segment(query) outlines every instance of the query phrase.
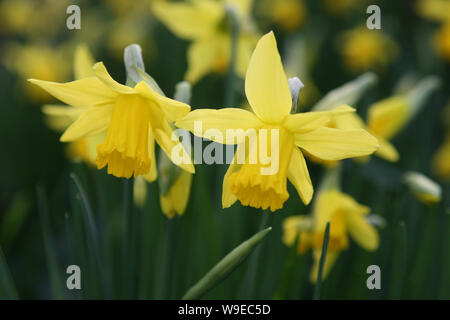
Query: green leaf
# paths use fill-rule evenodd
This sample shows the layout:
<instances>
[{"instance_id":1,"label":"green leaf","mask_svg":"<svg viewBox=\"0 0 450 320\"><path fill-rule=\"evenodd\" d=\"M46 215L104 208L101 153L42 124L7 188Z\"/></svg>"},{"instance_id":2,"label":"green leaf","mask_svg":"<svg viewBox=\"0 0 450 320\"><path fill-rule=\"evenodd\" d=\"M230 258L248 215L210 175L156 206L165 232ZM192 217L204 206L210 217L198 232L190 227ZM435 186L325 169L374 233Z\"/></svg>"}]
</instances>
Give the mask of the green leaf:
<instances>
[{"instance_id":1,"label":"green leaf","mask_svg":"<svg viewBox=\"0 0 450 320\"><path fill-rule=\"evenodd\" d=\"M40 216L41 228L44 244L45 255L49 272L50 279L52 290L53 295L55 299L64 299L63 289L64 291L63 283L57 261L57 256L55 248L53 243L49 219L47 202L44 189L39 186L36 188L37 196L38 209Z\"/></svg>"},{"instance_id":2,"label":"green leaf","mask_svg":"<svg viewBox=\"0 0 450 320\"><path fill-rule=\"evenodd\" d=\"M8 299L9 300L14 300L18 299L18 295L13 280L6 262L6 260L2 250L0 249L0 299L4 300Z\"/></svg>"},{"instance_id":3,"label":"green leaf","mask_svg":"<svg viewBox=\"0 0 450 320\"><path fill-rule=\"evenodd\" d=\"M326 258L327 249L329 240L330 222L328 220L325 230L323 243L322 250L319 262L319 266L317 280L315 286L314 293L314 297L313 295L314 300L319 300L320 298L320 294L322 279L322 275L325 262Z\"/></svg>"},{"instance_id":4,"label":"green leaf","mask_svg":"<svg viewBox=\"0 0 450 320\"><path fill-rule=\"evenodd\" d=\"M270 231L273 228L269 227L259 232L238 246L227 255L208 272L204 277L188 290L188 292L183 296L183 300L187 300L198 299L225 279L245 260L252 251Z\"/></svg>"}]
</instances>

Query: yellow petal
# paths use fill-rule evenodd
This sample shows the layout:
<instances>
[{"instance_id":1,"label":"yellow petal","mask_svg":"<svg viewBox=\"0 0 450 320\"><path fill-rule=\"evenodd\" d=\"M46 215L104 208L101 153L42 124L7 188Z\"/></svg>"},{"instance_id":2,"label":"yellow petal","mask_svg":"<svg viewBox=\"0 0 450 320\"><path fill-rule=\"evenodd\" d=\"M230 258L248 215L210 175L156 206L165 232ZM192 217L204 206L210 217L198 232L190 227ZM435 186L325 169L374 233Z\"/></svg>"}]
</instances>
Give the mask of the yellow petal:
<instances>
[{"instance_id":1,"label":"yellow petal","mask_svg":"<svg viewBox=\"0 0 450 320\"><path fill-rule=\"evenodd\" d=\"M259 41L252 55L247 72L245 82L245 91L250 105L255 113L264 121L271 123L281 122L285 116L289 114L292 104L291 94L288 83L277 47L276 40L272 31L262 37Z\"/></svg>"},{"instance_id":2,"label":"yellow petal","mask_svg":"<svg viewBox=\"0 0 450 320\"><path fill-rule=\"evenodd\" d=\"M223 208L227 208L234 204L238 199L237 198L231 191L229 184L229 178L233 173L238 171L241 167L241 165L236 163L236 155L235 155L232 163L230 164L228 169L225 175L223 180L222 197L222 206Z\"/></svg>"},{"instance_id":3,"label":"yellow petal","mask_svg":"<svg viewBox=\"0 0 450 320\"><path fill-rule=\"evenodd\" d=\"M220 110L208 109L198 109L191 112L186 116L175 123L177 127L187 130L198 136L205 137L205 131L209 129L215 129L220 131L222 135L222 139L208 135L206 138L223 144L227 143L227 129L234 130L237 139L229 139L228 144L236 144L244 135L246 130L259 128L262 124L260 120L251 112L237 108L225 108ZM201 130L195 130L195 123L201 124ZM237 131L241 128L241 132Z\"/></svg>"},{"instance_id":4,"label":"yellow petal","mask_svg":"<svg viewBox=\"0 0 450 320\"><path fill-rule=\"evenodd\" d=\"M367 121L369 130L378 136L388 139L392 137L405 126L410 115L410 106L405 96L394 96L375 103L369 107L368 115L368 119Z\"/></svg>"},{"instance_id":5,"label":"yellow petal","mask_svg":"<svg viewBox=\"0 0 450 320\"><path fill-rule=\"evenodd\" d=\"M399 154L395 147L390 143L386 140L380 137L377 137L380 146L377 150L375 154L380 157L388 161L394 162L398 161L399 157Z\"/></svg>"},{"instance_id":6,"label":"yellow petal","mask_svg":"<svg viewBox=\"0 0 450 320\"><path fill-rule=\"evenodd\" d=\"M327 253L325 257L325 262L323 267L322 276L322 280L326 279L326 278L329 274L339 255L339 252L327 251ZM310 281L313 283L317 282L319 264L320 260L321 252L321 250L316 249L313 253L314 262L310 273Z\"/></svg>"},{"instance_id":7,"label":"yellow petal","mask_svg":"<svg viewBox=\"0 0 450 320\"><path fill-rule=\"evenodd\" d=\"M42 107L42 111L46 116L46 121L47 125L53 129L60 131L64 130L71 124L85 111L81 108L74 108L69 106L61 105L45 105Z\"/></svg>"},{"instance_id":8,"label":"yellow petal","mask_svg":"<svg viewBox=\"0 0 450 320\"><path fill-rule=\"evenodd\" d=\"M192 178L192 174L191 174L183 170L177 180L165 195L160 196L161 209L168 218L172 218L176 214L181 215L185 212L188 202L191 188Z\"/></svg>"},{"instance_id":9,"label":"yellow petal","mask_svg":"<svg viewBox=\"0 0 450 320\"><path fill-rule=\"evenodd\" d=\"M60 83L31 79L27 80L37 85L58 99L67 104L77 107L87 107L96 104L103 104L111 102L117 97L117 94L106 86L95 77L91 77L65 83Z\"/></svg>"},{"instance_id":10,"label":"yellow petal","mask_svg":"<svg viewBox=\"0 0 450 320\"><path fill-rule=\"evenodd\" d=\"M303 233L306 234L311 226L313 222L311 216L305 215L294 215L296 216L291 216L285 219L282 224L283 228L283 243L288 246L290 246L294 244L298 235Z\"/></svg>"},{"instance_id":11,"label":"yellow petal","mask_svg":"<svg viewBox=\"0 0 450 320\"><path fill-rule=\"evenodd\" d=\"M360 246L366 250L370 251L377 250L379 243L379 239L377 231L365 218L364 215L359 212L352 211L347 213L347 218L348 230L351 236Z\"/></svg>"},{"instance_id":12,"label":"yellow petal","mask_svg":"<svg viewBox=\"0 0 450 320\"><path fill-rule=\"evenodd\" d=\"M284 126L293 132L305 132L313 130L326 125L334 118L332 117L339 118L344 117L348 114L351 114L356 110L346 105L344 105L328 111L321 111L302 113L293 114L288 115L284 123Z\"/></svg>"},{"instance_id":13,"label":"yellow petal","mask_svg":"<svg viewBox=\"0 0 450 320\"><path fill-rule=\"evenodd\" d=\"M377 149L378 143L377 139L375 138L366 131L362 129L356 129L342 130L324 127L321 127L316 130L295 135L295 143L300 147L304 149L309 153L318 158L324 160L341 160L347 158L362 156L371 154Z\"/></svg>"},{"instance_id":14,"label":"yellow petal","mask_svg":"<svg viewBox=\"0 0 450 320\"><path fill-rule=\"evenodd\" d=\"M73 141L78 139L84 136L90 135L94 135L106 130L108 129L113 108L113 105L107 105L105 106L96 106L86 109L80 116L73 124L69 126L60 139L63 142Z\"/></svg>"},{"instance_id":15,"label":"yellow petal","mask_svg":"<svg viewBox=\"0 0 450 320\"><path fill-rule=\"evenodd\" d=\"M109 74L106 68L103 63L104 62L97 62L93 67L93 71L96 77L111 89L119 93L126 94L132 94L137 92L132 88L121 84L114 80Z\"/></svg>"},{"instance_id":16,"label":"yellow petal","mask_svg":"<svg viewBox=\"0 0 450 320\"><path fill-rule=\"evenodd\" d=\"M188 114L190 110L190 106L182 102L172 99L165 97L161 95L155 91L148 85L144 81L140 81L135 87L136 91L153 102L156 101L163 112L165 117L167 121L172 122L178 119L183 117Z\"/></svg>"},{"instance_id":17,"label":"yellow petal","mask_svg":"<svg viewBox=\"0 0 450 320\"><path fill-rule=\"evenodd\" d=\"M80 79L94 76L94 72L93 72L92 68L95 62L88 48L85 44L80 44L82 45L77 46L74 57L74 73L75 79Z\"/></svg>"},{"instance_id":18,"label":"yellow petal","mask_svg":"<svg viewBox=\"0 0 450 320\"><path fill-rule=\"evenodd\" d=\"M145 175L144 176L145 180L152 182L156 180L158 175L157 170L157 166L155 152L155 141L153 133L151 126L149 129L148 144L148 149L150 160L150 172Z\"/></svg>"},{"instance_id":19,"label":"yellow petal","mask_svg":"<svg viewBox=\"0 0 450 320\"><path fill-rule=\"evenodd\" d=\"M207 36L214 30L225 12L218 2L208 0L206 1L191 1L191 3L172 3L161 1L153 1L152 6L153 11L156 17L164 23L173 33L182 38L189 39L193 39Z\"/></svg>"},{"instance_id":20,"label":"yellow petal","mask_svg":"<svg viewBox=\"0 0 450 320\"><path fill-rule=\"evenodd\" d=\"M228 65L230 46L229 37L225 37L219 34L207 38L194 41L189 47L187 53L188 65L188 69L185 76L186 80L192 83L196 83L200 79L207 74L217 69L219 64L226 66Z\"/></svg>"},{"instance_id":21,"label":"yellow petal","mask_svg":"<svg viewBox=\"0 0 450 320\"><path fill-rule=\"evenodd\" d=\"M305 205L309 204L312 198L313 192L313 188L306 163L302 153L298 148L295 148L292 154L288 170L288 177L289 181L293 184Z\"/></svg>"},{"instance_id":22,"label":"yellow petal","mask_svg":"<svg viewBox=\"0 0 450 320\"><path fill-rule=\"evenodd\" d=\"M358 114L354 113L348 113L344 114L340 114L334 117L333 118L333 126L338 129L348 129L361 128L366 129L366 127L363 121L359 116Z\"/></svg>"}]
</instances>

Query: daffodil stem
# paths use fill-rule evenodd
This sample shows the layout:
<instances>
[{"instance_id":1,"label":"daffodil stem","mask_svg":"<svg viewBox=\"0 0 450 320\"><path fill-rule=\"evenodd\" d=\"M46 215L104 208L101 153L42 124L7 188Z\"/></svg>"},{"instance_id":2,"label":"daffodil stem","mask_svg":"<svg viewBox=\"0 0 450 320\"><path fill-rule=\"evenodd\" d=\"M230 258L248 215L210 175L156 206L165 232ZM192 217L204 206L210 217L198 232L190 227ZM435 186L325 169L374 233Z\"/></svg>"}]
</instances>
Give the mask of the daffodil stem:
<instances>
[{"instance_id":1,"label":"daffodil stem","mask_svg":"<svg viewBox=\"0 0 450 320\"><path fill-rule=\"evenodd\" d=\"M123 201L122 232L122 267L123 287L128 289L131 284L128 280L128 276L130 271L129 254L129 246L130 242L129 240L130 216L132 208L132 198L134 180L132 178L128 179L123 179Z\"/></svg>"},{"instance_id":2,"label":"daffodil stem","mask_svg":"<svg viewBox=\"0 0 450 320\"><path fill-rule=\"evenodd\" d=\"M321 286L323 270L326 258L327 249L329 240L330 224L328 221L325 229L323 242L321 256L320 255L318 274L316 284L315 286L313 299L315 300L319 300L320 298L321 290Z\"/></svg>"},{"instance_id":3,"label":"daffodil stem","mask_svg":"<svg viewBox=\"0 0 450 320\"><path fill-rule=\"evenodd\" d=\"M239 20L237 14L233 9L228 10L229 19L231 27L230 38L230 56L228 73L226 83L226 87L224 103L224 107L230 107L234 106L235 100L235 72L237 52L238 41L239 29Z\"/></svg>"}]
</instances>

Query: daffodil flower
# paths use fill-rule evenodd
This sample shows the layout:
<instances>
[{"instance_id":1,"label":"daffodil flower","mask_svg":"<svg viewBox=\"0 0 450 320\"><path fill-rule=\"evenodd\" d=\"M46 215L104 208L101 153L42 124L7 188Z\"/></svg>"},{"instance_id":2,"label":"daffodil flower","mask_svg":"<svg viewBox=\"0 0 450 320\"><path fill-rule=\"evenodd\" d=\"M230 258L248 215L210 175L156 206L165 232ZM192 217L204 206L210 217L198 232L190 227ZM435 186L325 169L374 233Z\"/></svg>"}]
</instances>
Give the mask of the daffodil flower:
<instances>
[{"instance_id":1,"label":"daffodil flower","mask_svg":"<svg viewBox=\"0 0 450 320\"><path fill-rule=\"evenodd\" d=\"M39 86L63 102L75 107L86 108L77 120L69 126L62 136L61 141L65 142L74 141L84 137L106 132L106 138L97 148L96 164L98 169L107 168L108 173L118 177L128 178L132 176L145 175L150 181L156 179L156 168L154 148L155 139L165 153L170 156L172 148L180 142L171 141L171 136L173 131L169 123L187 114L190 109L188 105L165 97L156 92L144 81L140 82L133 88L121 84L112 79L101 61L93 66L93 76L66 83L58 83L32 79L28 80ZM183 169L194 172L192 163L179 164Z\"/></svg>"},{"instance_id":2,"label":"daffodil flower","mask_svg":"<svg viewBox=\"0 0 450 320\"><path fill-rule=\"evenodd\" d=\"M244 77L251 53L257 40L258 34L249 18L251 8L253 0L224 0L220 1L206 0L191 0L186 3L173 3L158 1L152 2L152 8L155 15L161 21L175 34L181 38L192 41L187 53L188 69L185 77L187 81L194 83L211 71L222 72L226 70L230 62L231 50L231 30L226 14L227 6L232 6L234 11L238 14L240 26L237 43L236 71L239 76Z\"/></svg>"},{"instance_id":3,"label":"daffodil flower","mask_svg":"<svg viewBox=\"0 0 450 320\"><path fill-rule=\"evenodd\" d=\"M418 172L410 171L404 174L404 179L405 183L416 198L423 203L428 205L432 205L437 203L441 201L442 195L442 191L440 186L435 182L426 176Z\"/></svg>"},{"instance_id":4,"label":"daffodil flower","mask_svg":"<svg viewBox=\"0 0 450 320\"><path fill-rule=\"evenodd\" d=\"M319 158L330 160L338 160L351 157L366 155L376 151L378 141L363 129L340 130L325 127L333 114L352 112L352 108L345 106L332 111L297 114L290 114L292 103L291 94L278 50L274 35L271 31L260 39L250 61L245 81L245 92L253 112L235 108L226 108L219 110L202 109L194 111L175 123L179 127L190 131L195 134L204 136L206 129L213 128L221 131L225 137L228 129L241 129L245 131L251 129L257 131L257 147L269 146L272 138L262 133L276 129L279 133L277 144L279 155L279 170L273 174L261 175L261 169L267 166L259 160L254 163L247 161L242 165L232 161L224 178L223 185L222 203L224 208L228 207L238 200L244 205L265 209L270 207L271 212L281 208L289 196L287 189L287 178L294 185L304 203L308 204L312 198L313 188L303 154L302 149ZM197 121L202 121L203 133L195 132L193 124ZM243 144L239 143L237 155Z\"/></svg>"},{"instance_id":5,"label":"daffodil flower","mask_svg":"<svg viewBox=\"0 0 450 320\"><path fill-rule=\"evenodd\" d=\"M368 251L373 251L377 249L379 244L379 239L377 231L369 222L365 216L370 212L369 208L358 203L351 197L337 190L332 189L318 193L314 206L314 211L312 216L293 216L284 220L283 225L284 234L283 241L287 246L292 246L298 237L298 246L297 250L299 254L306 252L310 247L313 251L314 263L310 275L311 281L316 282L319 263L322 248L325 228L328 221L330 222L330 230L328 248L323 273L323 279L327 276L339 255L341 251L347 249L349 245L349 235L359 245L364 249Z\"/></svg>"},{"instance_id":6,"label":"daffodil flower","mask_svg":"<svg viewBox=\"0 0 450 320\"><path fill-rule=\"evenodd\" d=\"M382 32L378 30L368 30L365 26L347 31L340 35L339 42L344 66L349 70L353 72L358 72L387 66L397 55L397 44Z\"/></svg>"}]
</instances>

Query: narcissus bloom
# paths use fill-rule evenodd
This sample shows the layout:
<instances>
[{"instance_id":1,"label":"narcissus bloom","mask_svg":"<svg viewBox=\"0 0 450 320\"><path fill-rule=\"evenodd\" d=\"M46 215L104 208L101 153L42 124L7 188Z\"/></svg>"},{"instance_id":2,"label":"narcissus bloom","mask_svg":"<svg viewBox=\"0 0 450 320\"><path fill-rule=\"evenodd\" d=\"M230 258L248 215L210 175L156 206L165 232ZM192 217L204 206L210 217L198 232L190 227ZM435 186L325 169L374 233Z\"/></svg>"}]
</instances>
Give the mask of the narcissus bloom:
<instances>
[{"instance_id":1,"label":"narcissus bloom","mask_svg":"<svg viewBox=\"0 0 450 320\"><path fill-rule=\"evenodd\" d=\"M134 88L123 85L112 79L102 62L95 64L93 68L94 76L66 83L59 83L30 79L29 81L39 86L63 102L75 107L86 108L78 119L68 127L60 139L64 142L74 141L81 138L106 132L106 138L97 148L96 162L98 169L108 167L108 173L120 177L128 178L132 176L145 175L151 180L156 178L156 167L154 149L155 139L165 153L170 156L172 148L180 142L170 140L173 131L169 123L187 114L190 109L188 105L165 97L156 92L144 81L137 83ZM179 164L183 169L194 172L192 163Z\"/></svg>"},{"instance_id":2,"label":"narcissus bloom","mask_svg":"<svg viewBox=\"0 0 450 320\"><path fill-rule=\"evenodd\" d=\"M268 19L272 22L275 23L285 31L293 31L299 28L303 24L306 17L307 12L306 7L303 0L280 0L276 1L268 0L262 0L257 8L262 16Z\"/></svg>"},{"instance_id":3,"label":"narcissus bloom","mask_svg":"<svg viewBox=\"0 0 450 320\"><path fill-rule=\"evenodd\" d=\"M368 30L365 26L344 32L340 37L339 42L344 66L351 71L358 72L386 66L391 61L395 58L397 51L397 47L395 43L383 33L377 30Z\"/></svg>"},{"instance_id":4,"label":"narcissus bloom","mask_svg":"<svg viewBox=\"0 0 450 320\"><path fill-rule=\"evenodd\" d=\"M404 179L405 183L416 198L420 201L425 204L430 205L437 203L441 201L442 193L441 187L435 182L426 176L418 172L411 171L404 173Z\"/></svg>"},{"instance_id":5,"label":"narcissus bloom","mask_svg":"<svg viewBox=\"0 0 450 320\"><path fill-rule=\"evenodd\" d=\"M291 246L295 243L298 237L298 247L297 249L299 254L306 252L310 247L313 251L314 263L310 275L311 281L315 282L317 278L318 269L323 243L324 234L327 222L330 221L330 228L329 241L323 273L323 279L327 276L341 251L347 249L349 245L349 236L359 245L366 250L373 251L377 249L379 244L379 239L377 231L368 221L365 217L371 209L358 203L351 197L337 190L332 189L320 192L315 200L313 216L292 216L284 220L283 225L284 234L283 241L286 245Z\"/></svg>"},{"instance_id":6,"label":"narcissus bloom","mask_svg":"<svg viewBox=\"0 0 450 320\"><path fill-rule=\"evenodd\" d=\"M152 8L155 15L160 20L176 35L192 42L188 50L188 69L185 77L187 81L194 83L211 71L221 72L225 71L229 64L231 53L231 27L226 15L227 6L236 12L239 17L239 36L237 42L236 72L239 76L244 77L251 53L259 36L249 18L253 0L223 0L219 1L207 0L190 0L185 3L173 3L158 1L152 2Z\"/></svg>"},{"instance_id":7,"label":"narcissus bloom","mask_svg":"<svg viewBox=\"0 0 450 320\"><path fill-rule=\"evenodd\" d=\"M223 207L229 207L238 199L243 205L266 209L270 207L271 212L281 208L289 196L287 189L287 178L296 188L305 205L312 199L313 188L301 149L321 159L335 160L371 154L376 150L378 144L375 138L362 129L339 130L325 127L334 114L351 112L355 110L346 105L331 111L290 114L292 100L287 78L284 71L274 35L271 31L260 39L251 58L245 80L245 92L253 112L235 108L225 108L220 110L202 109L196 110L176 122L176 126L190 131L197 135L205 136L205 132L210 128L218 130L226 137L228 129L235 130L241 129L242 133L238 139L228 143L239 144L235 159L240 152L240 148L246 149L245 134L249 130L256 131L256 144L252 146L260 149L274 146L279 155L279 167L275 173L261 174L262 170L270 166L259 159L253 163L248 161L249 153L245 150L245 164L232 162L224 178L222 200ZM194 122L201 121L203 132L196 132ZM273 139L272 132L278 132L278 139ZM219 144L225 142L218 140ZM211 139L215 137L206 136Z\"/></svg>"}]
</instances>

